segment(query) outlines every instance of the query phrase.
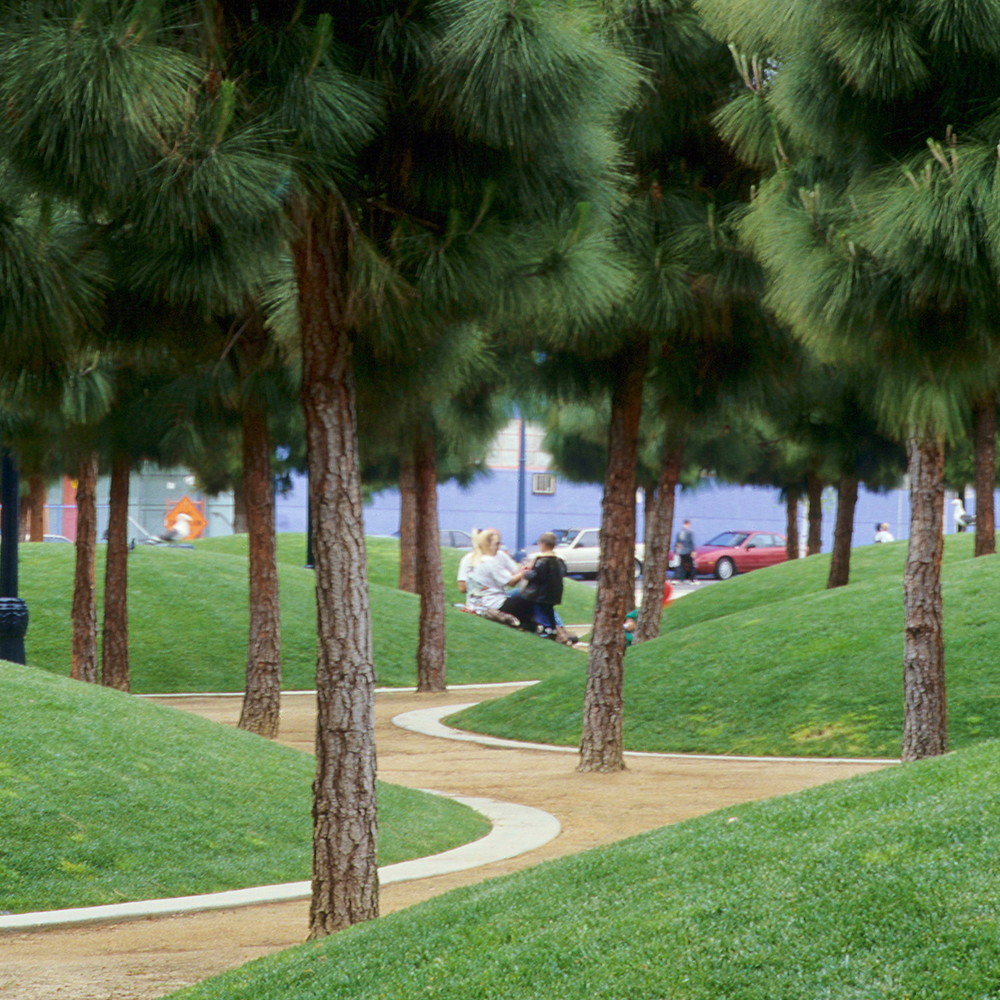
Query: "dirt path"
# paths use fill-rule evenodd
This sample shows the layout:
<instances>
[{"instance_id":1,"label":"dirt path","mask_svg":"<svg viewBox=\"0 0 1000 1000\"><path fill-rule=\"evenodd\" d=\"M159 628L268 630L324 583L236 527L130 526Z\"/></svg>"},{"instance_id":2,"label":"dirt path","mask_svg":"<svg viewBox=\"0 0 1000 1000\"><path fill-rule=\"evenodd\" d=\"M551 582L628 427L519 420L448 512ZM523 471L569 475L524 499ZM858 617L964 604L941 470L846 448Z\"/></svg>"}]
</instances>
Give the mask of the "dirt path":
<instances>
[{"instance_id":1,"label":"dirt path","mask_svg":"<svg viewBox=\"0 0 1000 1000\"><path fill-rule=\"evenodd\" d=\"M734 804L790 792L879 767L873 764L767 763L630 757L628 771L613 776L576 774L574 755L541 751L488 748L427 737L394 727L390 719L404 711L496 697L504 691L464 689L443 695L378 694L376 705L379 778L388 782L527 804L555 814L564 829L559 837L528 855L465 872L384 887L380 898L383 914L449 890ZM0 1000L148 1000L278 949L303 941L307 933L308 901L88 927L0 936ZM297 695L284 697L280 740L311 752L314 736L315 713L313 696ZM227 724L236 724L240 698L162 698L158 700Z\"/></svg>"}]
</instances>

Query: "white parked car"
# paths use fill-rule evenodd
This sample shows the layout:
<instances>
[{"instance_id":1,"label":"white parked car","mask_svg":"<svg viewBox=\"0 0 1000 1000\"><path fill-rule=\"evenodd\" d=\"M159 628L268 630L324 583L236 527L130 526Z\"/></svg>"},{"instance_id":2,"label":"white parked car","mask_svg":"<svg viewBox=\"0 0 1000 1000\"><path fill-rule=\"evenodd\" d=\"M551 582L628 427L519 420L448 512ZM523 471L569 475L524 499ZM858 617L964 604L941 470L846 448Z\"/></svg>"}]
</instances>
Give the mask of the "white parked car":
<instances>
[{"instance_id":1,"label":"white parked car","mask_svg":"<svg viewBox=\"0 0 1000 1000\"><path fill-rule=\"evenodd\" d=\"M563 562L566 574L593 575L597 573L600 553L599 528L584 528L560 529L566 532L556 546L555 552ZM635 550L635 576L641 575L644 556L644 545L637 544ZM538 550L528 553L528 562L538 554Z\"/></svg>"}]
</instances>

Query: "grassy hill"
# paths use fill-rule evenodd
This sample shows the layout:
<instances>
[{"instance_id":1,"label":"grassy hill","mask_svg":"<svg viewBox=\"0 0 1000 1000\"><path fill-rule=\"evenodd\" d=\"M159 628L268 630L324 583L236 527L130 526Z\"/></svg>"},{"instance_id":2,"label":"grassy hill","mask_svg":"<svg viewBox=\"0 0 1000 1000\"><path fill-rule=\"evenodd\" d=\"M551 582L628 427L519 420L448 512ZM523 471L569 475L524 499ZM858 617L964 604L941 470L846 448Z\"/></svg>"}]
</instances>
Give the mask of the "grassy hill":
<instances>
[{"instance_id":1,"label":"grassy hill","mask_svg":"<svg viewBox=\"0 0 1000 1000\"><path fill-rule=\"evenodd\" d=\"M906 542L862 547L853 552L850 586L826 591L829 555L794 561L701 589L668 607L660 639L631 649L626 657L624 737L628 749L758 755L880 757L898 757L902 730L903 570ZM950 745L956 749L1000 734L1000 691L996 684L995 652L1000 646L1000 619L995 610L1000 587L1000 556L972 558L972 535L948 536L942 573ZM452 723L471 730L520 739L571 745L579 740L584 681L577 672L565 672L531 688L454 716Z\"/></svg>"},{"instance_id":2,"label":"grassy hill","mask_svg":"<svg viewBox=\"0 0 1000 1000\"><path fill-rule=\"evenodd\" d=\"M721 1000L907 997L922 1000L981 1000L998 995L997 976L1000 879L995 858L1000 826L995 790L1000 777L1000 745L993 741L947 757L899 767L788 796L720 812L449 894L328 938L272 955L173 995L188 1000L370 1000L381 998L435 1000Z\"/></svg>"},{"instance_id":3,"label":"grassy hill","mask_svg":"<svg viewBox=\"0 0 1000 1000\"><path fill-rule=\"evenodd\" d=\"M308 879L311 865L311 784L316 764L310 756L244 732L94 685L77 683L33 668L1 663L0 702L4 730L0 770L0 910L19 912L191 894ZM466 807L425 793L381 783L378 791L380 815L379 862L385 864L435 853L485 835L490 824Z\"/></svg>"},{"instance_id":4,"label":"grassy hill","mask_svg":"<svg viewBox=\"0 0 1000 1000\"><path fill-rule=\"evenodd\" d=\"M200 541L195 549L139 546L129 556L130 651L133 688L137 693L192 691L236 691L243 690L248 622L246 540L244 536ZM536 679L572 666L583 670L584 659L578 652L447 608L448 679L450 683ZM68 675L71 643L70 620L74 551L69 545L20 545L20 590L31 615L25 648L29 663ZM369 548L374 654L379 684L404 687L414 684L419 598L395 589L398 572L398 545L393 539L370 539ZM304 538L300 535L279 536L279 581L282 616L283 686L287 689L310 689L316 681L314 573L304 568ZM568 610L582 622L591 620L594 590L570 581ZM453 583L460 553L446 552L445 573L453 600L459 597ZM103 571L103 548L98 549L99 602Z\"/></svg>"}]
</instances>

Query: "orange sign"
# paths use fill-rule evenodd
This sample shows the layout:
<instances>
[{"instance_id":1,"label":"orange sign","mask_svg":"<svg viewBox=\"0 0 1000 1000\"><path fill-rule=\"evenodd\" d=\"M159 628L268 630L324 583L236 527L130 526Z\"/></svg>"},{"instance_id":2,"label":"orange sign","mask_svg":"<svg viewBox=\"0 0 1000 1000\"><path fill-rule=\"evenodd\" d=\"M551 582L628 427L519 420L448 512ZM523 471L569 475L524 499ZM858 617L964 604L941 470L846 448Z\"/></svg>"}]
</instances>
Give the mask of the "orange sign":
<instances>
[{"instance_id":1,"label":"orange sign","mask_svg":"<svg viewBox=\"0 0 1000 1000\"><path fill-rule=\"evenodd\" d=\"M200 537L208 523L199 506L193 502L185 495L167 514L164 520L164 524L167 529L173 528L179 514L185 514L190 518L187 539L194 539Z\"/></svg>"}]
</instances>

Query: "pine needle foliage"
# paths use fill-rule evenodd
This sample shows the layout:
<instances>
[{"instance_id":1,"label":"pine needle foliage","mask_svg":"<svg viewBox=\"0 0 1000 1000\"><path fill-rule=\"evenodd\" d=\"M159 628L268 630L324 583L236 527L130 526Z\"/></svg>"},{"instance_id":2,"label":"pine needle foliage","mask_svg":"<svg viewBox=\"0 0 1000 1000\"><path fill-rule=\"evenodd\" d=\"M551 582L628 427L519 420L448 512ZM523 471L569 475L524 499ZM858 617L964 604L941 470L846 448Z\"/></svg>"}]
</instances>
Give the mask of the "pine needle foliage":
<instances>
[{"instance_id":1,"label":"pine needle foliage","mask_svg":"<svg viewBox=\"0 0 1000 1000\"><path fill-rule=\"evenodd\" d=\"M880 18L867 5L830 0L809 6L814 18L807 23L803 5L793 4L786 18L769 5L774 24L762 34L756 17L707 0L698 5L739 51L762 44L775 70L719 120L728 138L751 163L763 161L768 122L772 129L772 157L778 168L742 228L772 277L771 306L812 347L831 357L852 356L880 366L880 406L888 429L896 433L917 425L960 435L964 427L963 402L995 377L995 314L998 280L988 206L994 197L997 150L981 141L994 101L1000 4L983 1L962 5L901 2L888 5Z\"/></svg>"}]
</instances>

